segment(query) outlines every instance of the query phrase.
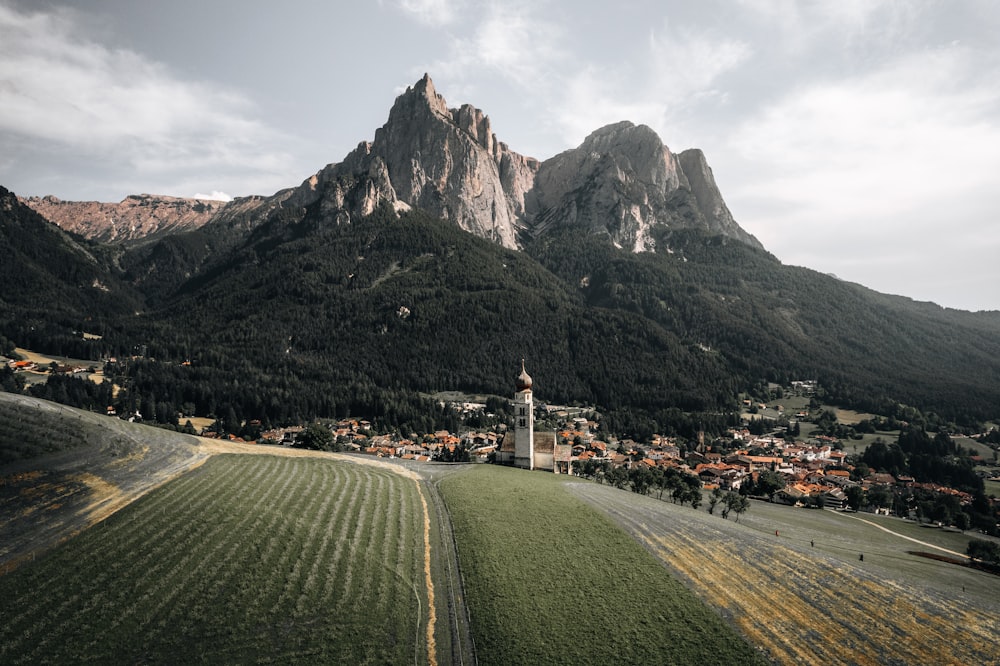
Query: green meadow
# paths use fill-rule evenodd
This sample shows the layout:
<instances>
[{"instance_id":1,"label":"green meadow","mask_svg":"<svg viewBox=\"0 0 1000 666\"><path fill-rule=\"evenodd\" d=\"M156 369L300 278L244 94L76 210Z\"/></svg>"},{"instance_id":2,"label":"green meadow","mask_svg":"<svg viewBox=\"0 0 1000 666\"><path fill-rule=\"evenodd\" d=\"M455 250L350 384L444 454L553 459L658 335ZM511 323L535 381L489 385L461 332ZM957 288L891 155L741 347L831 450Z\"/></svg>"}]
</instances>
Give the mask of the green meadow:
<instances>
[{"instance_id":1,"label":"green meadow","mask_svg":"<svg viewBox=\"0 0 1000 666\"><path fill-rule=\"evenodd\" d=\"M451 513L478 655L481 664L685 664L700 663L758 664L767 663L735 630L667 572L662 563L600 512L568 493L562 477L492 466L480 466L444 479L438 484Z\"/></svg>"}]
</instances>

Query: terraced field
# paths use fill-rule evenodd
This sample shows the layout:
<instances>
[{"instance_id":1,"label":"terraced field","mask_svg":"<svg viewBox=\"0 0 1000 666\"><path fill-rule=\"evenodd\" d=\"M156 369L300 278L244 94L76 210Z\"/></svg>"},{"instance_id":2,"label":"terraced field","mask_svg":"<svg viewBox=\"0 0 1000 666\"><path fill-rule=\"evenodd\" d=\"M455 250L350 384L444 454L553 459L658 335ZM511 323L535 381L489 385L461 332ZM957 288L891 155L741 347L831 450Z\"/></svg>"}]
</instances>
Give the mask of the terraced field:
<instances>
[{"instance_id":1,"label":"terraced field","mask_svg":"<svg viewBox=\"0 0 1000 666\"><path fill-rule=\"evenodd\" d=\"M349 663L436 663L439 649L449 654L451 638L447 626L436 629L431 609L448 608L442 601L433 602L428 508L419 481L383 467L301 457L221 455L153 492L34 563L0 579L0 663L60 663L86 661L105 663L243 663L254 661Z\"/></svg>"},{"instance_id":2,"label":"terraced field","mask_svg":"<svg viewBox=\"0 0 1000 666\"><path fill-rule=\"evenodd\" d=\"M607 514L637 538L700 597L736 624L741 632L778 664L1000 664L1000 625L995 606L1000 590L1000 581L994 576L932 561L910 563L900 555L913 544L856 521L818 511L795 514L797 534L793 539L782 531L787 525L772 518L759 521L777 530L778 534L644 497L589 483L572 483L567 488ZM770 507L791 516L795 509ZM949 584L926 582L939 576ZM963 593L963 584L980 588ZM867 549L865 561L858 557Z\"/></svg>"}]
</instances>

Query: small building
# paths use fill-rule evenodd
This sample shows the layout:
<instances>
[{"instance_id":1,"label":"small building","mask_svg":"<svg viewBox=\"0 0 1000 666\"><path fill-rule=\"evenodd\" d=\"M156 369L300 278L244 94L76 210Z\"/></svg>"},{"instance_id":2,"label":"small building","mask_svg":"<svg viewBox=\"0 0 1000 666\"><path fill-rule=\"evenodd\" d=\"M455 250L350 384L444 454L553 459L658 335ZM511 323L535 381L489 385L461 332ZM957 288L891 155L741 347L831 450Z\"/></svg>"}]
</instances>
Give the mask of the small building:
<instances>
[{"instance_id":1,"label":"small building","mask_svg":"<svg viewBox=\"0 0 1000 666\"><path fill-rule=\"evenodd\" d=\"M557 432L534 432L534 409L531 377L527 373L522 359L522 370L515 383L515 392L512 399L514 418L514 426L507 430L496 453L496 462L526 469L537 469L559 473L571 473L572 444L558 444Z\"/></svg>"}]
</instances>

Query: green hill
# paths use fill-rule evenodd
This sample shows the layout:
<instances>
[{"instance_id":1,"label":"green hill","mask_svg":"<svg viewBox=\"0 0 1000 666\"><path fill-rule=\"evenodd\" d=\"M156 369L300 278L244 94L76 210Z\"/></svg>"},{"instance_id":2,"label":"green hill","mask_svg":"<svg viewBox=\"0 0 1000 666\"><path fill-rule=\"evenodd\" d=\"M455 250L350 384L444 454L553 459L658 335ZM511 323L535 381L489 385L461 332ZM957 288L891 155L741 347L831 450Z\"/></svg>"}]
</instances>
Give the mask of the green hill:
<instances>
[{"instance_id":1,"label":"green hill","mask_svg":"<svg viewBox=\"0 0 1000 666\"><path fill-rule=\"evenodd\" d=\"M203 460L206 455L192 437L100 415L29 397L0 392L0 567L25 559L37 551L42 552L109 515L158 485Z\"/></svg>"}]
</instances>

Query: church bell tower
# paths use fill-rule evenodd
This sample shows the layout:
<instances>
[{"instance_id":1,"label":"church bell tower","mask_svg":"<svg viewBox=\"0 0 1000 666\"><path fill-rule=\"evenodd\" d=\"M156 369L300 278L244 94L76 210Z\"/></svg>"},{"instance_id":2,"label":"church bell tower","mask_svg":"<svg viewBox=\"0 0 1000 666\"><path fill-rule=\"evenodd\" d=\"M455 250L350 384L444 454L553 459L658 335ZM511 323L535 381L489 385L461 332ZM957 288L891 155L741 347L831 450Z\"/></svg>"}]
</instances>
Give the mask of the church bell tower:
<instances>
[{"instance_id":1,"label":"church bell tower","mask_svg":"<svg viewBox=\"0 0 1000 666\"><path fill-rule=\"evenodd\" d=\"M515 449L514 456L514 465L526 469L534 469L534 442L532 380L525 370L523 358L522 360L522 370L516 381L516 389L512 401L514 416Z\"/></svg>"}]
</instances>

